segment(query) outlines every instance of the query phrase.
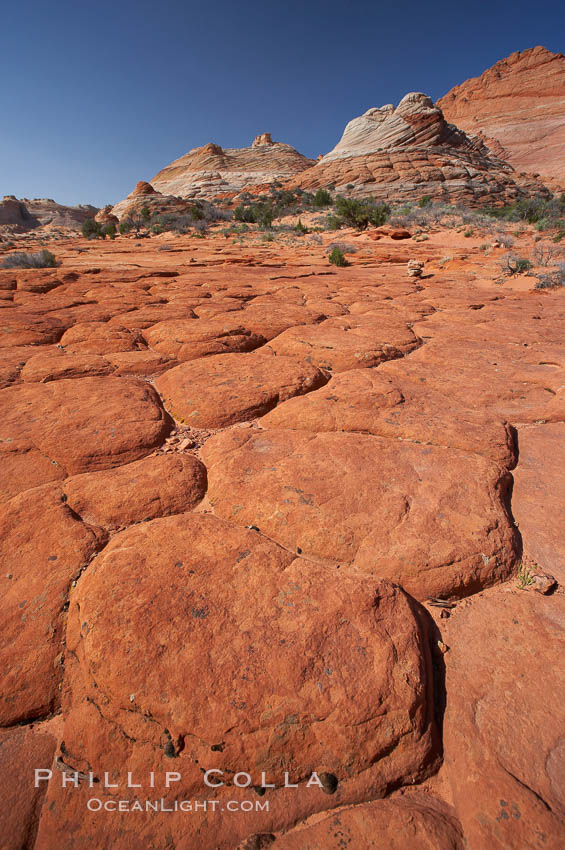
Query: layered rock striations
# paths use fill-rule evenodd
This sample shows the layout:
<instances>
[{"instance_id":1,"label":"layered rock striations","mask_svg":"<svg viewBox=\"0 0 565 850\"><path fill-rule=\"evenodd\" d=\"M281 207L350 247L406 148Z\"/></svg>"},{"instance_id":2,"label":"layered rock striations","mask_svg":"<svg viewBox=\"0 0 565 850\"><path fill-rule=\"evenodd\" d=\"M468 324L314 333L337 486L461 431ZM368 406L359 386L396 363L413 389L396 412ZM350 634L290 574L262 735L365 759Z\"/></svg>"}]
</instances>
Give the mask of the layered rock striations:
<instances>
[{"instance_id":1,"label":"layered rock striations","mask_svg":"<svg viewBox=\"0 0 565 850\"><path fill-rule=\"evenodd\" d=\"M447 118L466 131L479 135L496 154L510 162L517 171L537 172L542 175L565 183L565 56L561 53L555 54L540 46L509 55L477 77L470 79L452 89L437 102Z\"/></svg>"},{"instance_id":2,"label":"layered rock striations","mask_svg":"<svg viewBox=\"0 0 565 850\"><path fill-rule=\"evenodd\" d=\"M149 209L151 216L160 215L171 215L180 216L188 214L194 210L194 203L176 195L164 194L156 189L149 183L145 181L139 181L134 189L124 200L119 202L108 210L108 214L117 220L124 218L139 216L144 208ZM102 215L98 214L97 219L103 221Z\"/></svg>"},{"instance_id":3,"label":"layered rock striations","mask_svg":"<svg viewBox=\"0 0 565 850\"><path fill-rule=\"evenodd\" d=\"M302 155L291 146L280 142L273 142L269 132L256 137L251 146L246 148L222 149L219 145L210 143L190 151L161 170L151 181L153 187L164 194L181 196L187 198L208 198L224 193L238 193L251 186L268 184L290 178L311 166L313 161Z\"/></svg>"},{"instance_id":4,"label":"layered rock striations","mask_svg":"<svg viewBox=\"0 0 565 850\"><path fill-rule=\"evenodd\" d=\"M0 227L7 227L13 232L23 232L48 225L53 225L78 229L86 219L95 217L99 208L89 205L67 206L56 203L53 199L17 199L14 195L3 196L0 202Z\"/></svg>"},{"instance_id":5,"label":"layered rock striations","mask_svg":"<svg viewBox=\"0 0 565 850\"><path fill-rule=\"evenodd\" d=\"M351 195L370 195L381 199L414 200L426 195L451 201L493 203L512 201L522 194L537 191L547 194L547 190L533 178L519 177L510 165L493 154L478 136L469 135L446 121L441 109L424 93L408 93L396 107L390 104L370 110L349 122L339 143L311 168L303 172L293 181L293 185L311 190L323 187L331 187Z\"/></svg>"}]
</instances>

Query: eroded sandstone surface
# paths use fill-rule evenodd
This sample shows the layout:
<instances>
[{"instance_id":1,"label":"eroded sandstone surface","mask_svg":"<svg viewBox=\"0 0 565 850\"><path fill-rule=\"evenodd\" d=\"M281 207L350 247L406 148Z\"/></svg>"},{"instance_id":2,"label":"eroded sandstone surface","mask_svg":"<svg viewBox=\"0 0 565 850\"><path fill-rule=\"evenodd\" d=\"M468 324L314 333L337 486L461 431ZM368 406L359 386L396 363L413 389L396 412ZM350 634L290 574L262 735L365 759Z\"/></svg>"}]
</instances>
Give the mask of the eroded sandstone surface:
<instances>
[{"instance_id":1,"label":"eroded sandstone surface","mask_svg":"<svg viewBox=\"0 0 565 850\"><path fill-rule=\"evenodd\" d=\"M345 269L328 265L327 249L335 234L265 242L255 230L240 239L215 227L202 239L190 235L56 243L57 269L0 271L1 526L0 759L2 847L12 850L173 848L177 850L391 848L557 850L565 843L563 682L565 550L562 477L565 412L564 290L535 290L535 276L500 277L505 249L490 238L436 228L425 242L387 228L340 234L356 246ZM88 802L161 800L217 801L219 810L95 812ZM535 232L527 229L517 237L522 255L533 257ZM226 784L210 789L202 777L212 769ZM34 788L35 767L53 771L49 780ZM550 592L533 578L543 572L556 579ZM237 772L250 774L249 787L237 787ZM419 277L408 275L408 262L422 264ZM261 135L252 151L272 145ZM166 771L180 776L168 788Z\"/></svg>"}]
</instances>

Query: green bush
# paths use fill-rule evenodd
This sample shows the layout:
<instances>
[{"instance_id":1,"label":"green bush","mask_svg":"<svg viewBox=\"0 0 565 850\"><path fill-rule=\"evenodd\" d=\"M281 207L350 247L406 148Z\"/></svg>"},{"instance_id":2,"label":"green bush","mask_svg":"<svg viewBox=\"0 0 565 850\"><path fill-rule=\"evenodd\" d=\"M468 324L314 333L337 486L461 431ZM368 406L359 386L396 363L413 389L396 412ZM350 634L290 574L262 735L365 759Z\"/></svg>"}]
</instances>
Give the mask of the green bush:
<instances>
[{"instance_id":1,"label":"green bush","mask_svg":"<svg viewBox=\"0 0 565 850\"><path fill-rule=\"evenodd\" d=\"M370 224L374 226L381 226L386 222L391 208L385 204L377 204L369 200L365 201L350 199L338 196L335 204L337 213L343 222L348 226L354 227L359 230L365 230Z\"/></svg>"},{"instance_id":2,"label":"green bush","mask_svg":"<svg viewBox=\"0 0 565 850\"><path fill-rule=\"evenodd\" d=\"M565 198L548 198L541 196L536 196L531 198L524 198L508 206L485 208L481 211L494 218L511 221L524 221L530 224L539 224L539 230L547 229L558 225L558 220L565 211Z\"/></svg>"},{"instance_id":3,"label":"green bush","mask_svg":"<svg viewBox=\"0 0 565 850\"><path fill-rule=\"evenodd\" d=\"M1 264L2 268L43 268L56 267L57 263L54 255L50 251L43 249L42 251L33 253L25 252L14 253L6 256Z\"/></svg>"},{"instance_id":4,"label":"green bush","mask_svg":"<svg viewBox=\"0 0 565 850\"><path fill-rule=\"evenodd\" d=\"M509 254L504 257L503 264L503 270L511 276L515 274L522 274L528 271L532 268L532 263L527 259L514 256Z\"/></svg>"},{"instance_id":5,"label":"green bush","mask_svg":"<svg viewBox=\"0 0 565 850\"><path fill-rule=\"evenodd\" d=\"M271 201L264 201L247 204L249 205L239 205L234 211L234 218L238 221L249 223L256 223L263 227L270 228L272 225L274 217L274 210Z\"/></svg>"},{"instance_id":6,"label":"green bush","mask_svg":"<svg viewBox=\"0 0 565 850\"><path fill-rule=\"evenodd\" d=\"M344 222L341 218L333 214L329 214L326 218L325 223L327 229L331 231L335 231L339 230L342 226Z\"/></svg>"},{"instance_id":7,"label":"green bush","mask_svg":"<svg viewBox=\"0 0 565 850\"><path fill-rule=\"evenodd\" d=\"M328 259L330 264L337 266L342 267L349 265L349 264L340 248L334 247L329 255Z\"/></svg>"},{"instance_id":8,"label":"green bush","mask_svg":"<svg viewBox=\"0 0 565 850\"><path fill-rule=\"evenodd\" d=\"M316 192L313 197L313 205L320 208L330 206L332 202L332 198L331 194L326 190L320 187Z\"/></svg>"},{"instance_id":9,"label":"green bush","mask_svg":"<svg viewBox=\"0 0 565 850\"><path fill-rule=\"evenodd\" d=\"M532 268L532 263L527 259L521 258L516 259L516 273L524 273Z\"/></svg>"},{"instance_id":10,"label":"green bush","mask_svg":"<svg viewBox=\"0 0 565 850\"><path fill-rule=\"evenodd\" d=\"M300 235L303 235L309 233L309 229L302 223L300 217L295 227L296 232Z\"/></svg>"},{"instance_id":11,"label":"green bush","mask_svg":"<svg viewBox=\"0 0 565 850\"><path fill-rule=\"evenodd\" d=\"M114 240L116 236L116 228L115 224L111 222L105 225L92 219L87 219L83 224L81 230L83 236L88 239L99 238L103 239L107 237Z\"/></svg>"},{"instance_id":12,"label":"green bush","mask_svg":"<svg viewBox=\"0 0 565 850\"><path fill-rule=\"evenodd\" d=\"M240 205L235 208L234 213L234 217L236 221L244 222L249 223L256 223L257 219L257 213L255 209L254 205L246 206Z\"/></svg>"},{"instance_id":13,"label":"green bush","mask_svg":"<svg viewBox=\"0 0 565 850\"><path fill-rule=\"evenodd\" d=\"M425 208L431 205L432 201L432 196L430 195L424 195L418 202L418 207L423 208Z\"/></svg>"},{"instance_id":14,"label":"green bush","mask_svg":"<svg viewBox=\"0 0 565 850\"><path fill-rule=\"evenodd\" d=\"M129 219L123 219L119 224L119 233L122 235L129 233L132 229L133 225Z\"/></svg>"},{"instance_id":15,"label":"green bush","mask_svg":"<svg viewBox=\"0 0 565 850\"><path fill-rule=\"evenodd\" d=\"M82 235L86 238L90 239L95 238L103 238L104 235L102 225L93 218L89 218L84 221L81 229Z\"/></svg>"}]
</instances>

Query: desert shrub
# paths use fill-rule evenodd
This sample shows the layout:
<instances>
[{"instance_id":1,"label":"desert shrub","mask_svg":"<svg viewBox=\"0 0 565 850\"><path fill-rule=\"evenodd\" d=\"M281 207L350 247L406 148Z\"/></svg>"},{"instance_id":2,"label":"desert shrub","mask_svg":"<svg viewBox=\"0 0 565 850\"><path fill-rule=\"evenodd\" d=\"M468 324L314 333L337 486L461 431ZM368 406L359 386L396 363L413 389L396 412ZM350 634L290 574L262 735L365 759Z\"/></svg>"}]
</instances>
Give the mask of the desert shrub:
<instances>
[{"instance_id":1,"label":"desert shrub","mask_svg":"<svg viewBox=\"0 0 565 850\"><path fill-rule=\"evenodd\" d=\"M155 227L161 232L168 232L187 233L195 223L194 217L190 214L162 214L153 217L151 220L151 228L155 233ZM135 226L135 222L129 220L129 225L130 229Z\"/></svg>"},{"instance_id":2,"label":"desert shrub","mask_svg":"<svg viewBox=\"0 0 565 850\"><path fill-rule=\"evenodd\" d=\"M347 266L348 262L345 257L342 251L335 246L329 255L328 259L330 263L336 266L343 267Z\"/></svg>"},{"instance_id":3,"label":"desert shrub","mask_svg":"<svg viewBox=\"0 0 565 850\"><path fill-rule=\"evenodd\" d=\"M257 216L256 205L252 205L246 206L242 205L238 205L234 211L234 216L235 220L248 223L257 223Z\"/></svg>"},{"instance_id":4,"label":"desert shrub","mask_svg":"<svg viewBox=\"0 0 565 850\"><path fill-rule=\"evenodd\" d=\"M425 208L431 205L432 203L432 196L430 195L424 195L418 202L418 206L421 208Z\"/></svg>"},{"instance_id":5,"label":"desert shrub","mask_svg":"<svg viewBox=\"0 0 565 850\"><path fill-rule=\"evenodd\" d=\"M536 284L536 289L548 289L559 288L565 286L565 263L559 263L553 272L538 276L538 281Z\"/></svg>"},{"instance_id":6,"label":"desert shrub","mask_svg":"<svg viewBox=\"0 0 565 850\"><path fill-rule=\"evenodd\" d=\"M495 239L499 242L502 247L508 248L512 248L514 244L514 238L508 235L503 232L497 231L495 234Z\"/></svg>"},{"instance_id":7,"label":"desert shrub","mask_svg":"<svg viewBox=\"0 0 565 850\"><path fill-rule=\"evenodd\" d=\"M339 217L334 214L330 214L325 217L324 223L325 229L332 231L336 231L340 229L344 224L343 219Z\"/></svg>"},{"instance_id":8,"label":"desert shrub","mask_svg":"<svg viewBox=\"0 0 565 850\"><path fill-rule=\"evenodd\" d=\"M116 238L116 228L115 223L111 222L103 226L102 230L102 234L104 237L108 237L112 240Z\"/></svg>"},{"instance_id":9,"label":"desert shrub","mask_svg":"<svg viewBox=\"0 0 565 850\"><path fill-rule=\"evenodd\" d=\"M326 249L326 253L330 253L336 249L344 254L349 253L356 253L358 249L355 245L341 241L336 241L329 244Z\"/></svg>"},{"instance_id":10,"label":"desert shrub","mask_svg":"<svg viewBox=\"0 0 565 850\"><path fill-rule=\"evenodd\" d=\"M321 188L316 191L313 197L313 206L320 208L330 206L332 202L332 198L331 194L326 189Z\"/></svg>"},{"instance_id":11,"label":"desert shrub","mask_svg":"<svg viewBox=\"0 0 565 850\"><path fill-rule=\"evenodd\" d=\"M250 229L247 224L243 223L238 225L233 223L227 228L223 228L221 231L222 235L227 236L238 234L248 233Z\"/></svg>"},{"instance_id":12,"label":"desert shrub","mask_svg":"<svg viewBox=\"0 0 565 850\"><path fill-rule=\"evenodd\" d=\"M369 224L376 226L381 226L386 222L391 209L387 204L379 203L378 204L371 200L358 200L345 198L342 196L337 196L335 206L338 217L348 226L354 227L360 230L365 230Z\"/></svg>"},{"instance_id":13,"label":"desert shrub","mask_svg":"<svg viewBox=\"0 0 565 850\"><path fill-rule=\"evenodd\" d=\"M197 218L206 222L211 223L219 221L229 221L232 217L232 212L229 210L221 208L207 201L199 201L194 202L192 213L193 218Z\"/></svg>"},{"instance_id":14,"label":"desert shrub","mask_svg":"<svg viewBox=\"0 0 565 850\"><path fill-rule=\"evenodd\" d=\"M262 227L270 228L274 220L286 215L312 209L314 204L314 196L300 189L293 190L283 189L278 189L273 186L268 197L263 197L253 200L244 194L240 196L241 202L234 211L235 220L258 224Z\"/></svg>"},{"instance_id":15,"label":"desert shrub","mask_svg":"<svg viewBox=\"0 0 565 850\"><path fill-rule=\"evenodd\" d=\"M39 252L20 252L8 255L4 259L1 264L2 268L43 268L56 267L57 263L54 255L46 249Z\"/></svg>"},{"instance_id":16,"label":"desert shrub","mask_svg":"<svg viewBox=\"0 0 565 850\"><path fill-rule=\"evenodd\" d=\"M419 227L424 228L440 224L453 227L462 224L462 211L451 206L440 203L431 203L423 206L418 205L414 207L408 204L404 204L393 211L390 220L394 226L403 227Z\"/></svg>"},{"instance_id":17,"label":"desert shrub","mask_svg":"<svg viewBox=\"0 0 565 850\"><path fill-rule=\"evenodd\" d=\"M534 579L533 574L530 568L522 562L518 567L517 575L518 581L517 587L523 590L534 583Z\"/></svg>"},{"instance_id":18,"label":"desert shrub","mask_svg":"<svg viewBox=\"0 0 565 850\"><path fill-rule=\"evenodd\" d=\"M141 238L142 232L148 229L151 219L151 217L147 218L142 215L142 211L132 211L127 217L126 221L129 227L129 231L124 232L135 231L136 238Z\"/></svg>"},{"instance_id":19,"label":"desert shrub","mask_svg":"<svg viewBox=\"0 0 565 850\"><path fill-rule=\"evenodd\" d=\"M234 218L238 221L248 223L254 223L258 224L262 227L271 228L275 214L274 208L272 202L267 200L252 203L245 205L239 205L234 211Z\"/></svg>"},{"instance_id":20,"label":"desert shrub","mask_svg":"<svg viewBox=\"0 0 565 850\"><path fill-rule=\"evenodd\" d=\"M86 238L90 239L97 238L102 238L104 237L102 225L93 218L87 218L83 223L81 229L82 235Z\"/></svg>"},{"instance_id":21,"label":"desert shrub","mask_svg":"<svg viewBox=\"0 0 565 850\"><path fill-rule=\"evenodd\" d=\"M560 249L556 249L553 244L539 243L534 246L533 253L535 264L543 266L548 266L555 255L555 253Z\"/></svg>"},{"instance_id":22,"label":"desert shrub","mask_svg":"<svg viewBox=\"0 0 565 850\"><path fill-rule=\"evenodd\" d=\"M504 272L510 275L526 273L532 268L532 263L528 259L517 257L508 253L503 259L502 267Z\"/></svg>"},{"instance_id":23,"label":"desert shrub","mask_svg":"<svg viewBox=\"0 0 565 850\"><path fill-rule=\"evenodd\" d=\"M309 231L307 227L302 223L300 217L295 227L295 230L298 234L303 235L308 233Z\"/></svg>"},{"instance_id":24,"label":"desert shrub","mask_svg":"<svg viewBox=\"0 0 565 850\"><path fill-rule=\"evenodd\" d=\"M274 212L270 206L266 205L261 207L258 214L257 222L261 228L266 229L270 228L272 226L274 217Z\"/></svg>"},{"instance_id":25,"label":"desert shrub","mask_svg":"<svg viewBox=\"0 0 565 850\"><path fill-rule=\"evenodd\" d=\"M130 232L132 228L132 222L128 219L124 219L120 221L118 229L120 234L122 235L126 234Z\"/></svg>"},{"instance_id":26,"label":"desert shrub","mask_svg":"<svg viewBox=\"0 0 565 850\"><path fill-rule=\"evenodd\" d=\"M182 213L162 213L153 215L148 218L145 212L147 208L143 208L140 214L131 218L131 226L136 228L136 234L143 227L148 228L150 224L152 233L173 232L185 234L191 229L196 229L197 232L205 232L208 224L220 221L229 221L232 217L231 211L221 209L209 202L198 200L190 204L186 211Z\"/></svg>"},{"instance_id":27,"label":"desert shrub","mask_svg":"<svg viewBox=\"0 0 565 850\"><path fill-rule=\"evenodd\" d=\"M484 208L482 212L494 218L517 222L521 221L537 225L539 230L548 229L557 226L557 222L565 214L565 203L563 198L548 198L541 196L535 196L530 198L522 198L513 204L501 207Z\"/></svg>"}]
</instances>

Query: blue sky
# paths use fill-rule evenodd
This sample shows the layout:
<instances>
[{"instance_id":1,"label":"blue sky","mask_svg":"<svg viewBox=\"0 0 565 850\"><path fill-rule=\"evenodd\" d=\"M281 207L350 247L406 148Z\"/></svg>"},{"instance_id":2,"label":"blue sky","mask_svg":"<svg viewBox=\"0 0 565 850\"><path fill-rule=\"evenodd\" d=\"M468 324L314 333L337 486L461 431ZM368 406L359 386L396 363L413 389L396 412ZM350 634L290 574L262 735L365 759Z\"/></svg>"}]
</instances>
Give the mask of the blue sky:
<instances>
[{"instance_id":1,"label":"blue sky","mask_svg":"<svg viewBox=\"0 0 565 850\"><path fill-rule=\"evenodd\" d=\"M392 2L292 0L277 4L263 0L183 0L96 0L90 3L79 0L3 3L0 63L1 118L0 131L0 193L29 197L51 197L61 203L113 203L127 195L139 179L150 179L160 168L192 148L213 140L224 147L247 146L259 132L271 131L274 139L287 142L313 158L335 146L347 121L373 106L397 102L408 91L424 91L435 99L512 52L540 44L556 52L565 50L565 4L560 0L478 2L460 7L446 0Z\"/></svg>"}]
</instances>

